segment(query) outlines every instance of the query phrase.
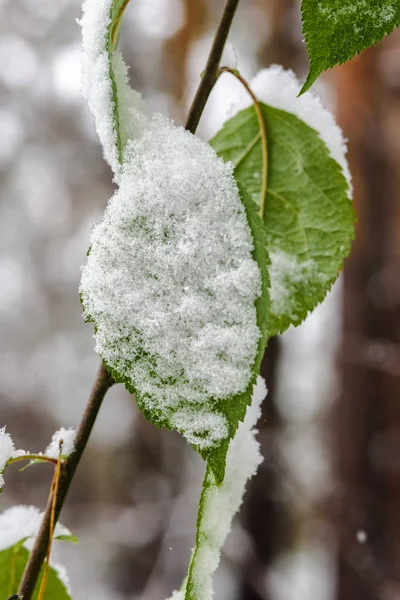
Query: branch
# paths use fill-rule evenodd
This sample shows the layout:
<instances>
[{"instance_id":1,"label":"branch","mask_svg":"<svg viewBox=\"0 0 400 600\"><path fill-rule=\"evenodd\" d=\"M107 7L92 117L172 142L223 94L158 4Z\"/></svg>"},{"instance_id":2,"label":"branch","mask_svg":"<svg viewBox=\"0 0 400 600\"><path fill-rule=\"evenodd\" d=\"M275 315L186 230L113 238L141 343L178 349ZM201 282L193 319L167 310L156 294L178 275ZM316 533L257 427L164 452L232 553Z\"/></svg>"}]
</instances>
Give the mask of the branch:
<instances>
[{"instance_id":1,"label":"branch","mask_svg":"<svg viewBox=\"0 0 400 600\"><path fill-rule=\"evenodd\" d=\"M107 391L115 382L102 363L100 367L76 435L74 452L66 459L62 466L54 514L54 522L57 521L67 495L71 482L84 451L103 400ZM52 516L53 496L52 493L49 498L40 529L37 536L17 593L25 600L31 600L46 554L49 541L49 534Z\"/></svg>"},{"instance_id":2,"label":"branch","mask_svg":"<svg viewBox=\"0 0 400 600\"><path fill-rule=\"evenodd\" d=\"M194 134L196 130L209 96L219 76L219 67L223 51L238 4L239 0L227 0L220 24L215 36L202 79L190 109L186 125L186 129Z\"/></svg>"}]
</instances>

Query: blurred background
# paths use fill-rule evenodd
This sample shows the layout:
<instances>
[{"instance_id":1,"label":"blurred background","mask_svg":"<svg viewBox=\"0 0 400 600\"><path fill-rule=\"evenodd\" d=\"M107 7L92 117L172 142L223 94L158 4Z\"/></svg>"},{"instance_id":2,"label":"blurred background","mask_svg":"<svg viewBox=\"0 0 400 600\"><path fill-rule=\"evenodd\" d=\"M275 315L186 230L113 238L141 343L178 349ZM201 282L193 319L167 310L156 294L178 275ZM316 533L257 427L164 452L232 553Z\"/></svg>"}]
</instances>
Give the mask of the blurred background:
<instances>
[{"instance_id":1,"label":"blurred background","mask_svg":"<svg viewBox=\"0 0 400 600\"><path fill-rule=\"evenodd\" d=\"M388 40L321 78L315 88L334 112L348 139L358 218L357 238L343 273L324 304L302 326L271 342L262 367L270 390L259 426L264 462L248 489L240 514L227 541L215 584L215 600L400 600L400 48L400 35L396 31ZM100 219L113 189L111 172L103 159L92 121L79 92L80 60L80 0L0 0L0 425L7 425L18 447L35 451L44 449L56 428L78 424L100 360L93 352L92 327L83 323L77 290L92 223ZM163 600L179 586L187 568L204 465L178 434L157 431L137 412L133 399L118 385L108 395L62 516L62 522L80 537L79 547L60 543L55 555L68 568L75 600ZM223 8L223 0L132 0L126 14L121 43L134 88L140 90L153 108L183 124ZM258 69L276 62L304 77L308 68L297 0L242 0L231 33L243 75L250 78ZM52 471L43 464L19 473L15 467L9 469L0 508L17 503L45 505ZM236 82L226 74L214 90L198 132L206 140L219 128L236 92Z\"/></svg>"}]
</instances>

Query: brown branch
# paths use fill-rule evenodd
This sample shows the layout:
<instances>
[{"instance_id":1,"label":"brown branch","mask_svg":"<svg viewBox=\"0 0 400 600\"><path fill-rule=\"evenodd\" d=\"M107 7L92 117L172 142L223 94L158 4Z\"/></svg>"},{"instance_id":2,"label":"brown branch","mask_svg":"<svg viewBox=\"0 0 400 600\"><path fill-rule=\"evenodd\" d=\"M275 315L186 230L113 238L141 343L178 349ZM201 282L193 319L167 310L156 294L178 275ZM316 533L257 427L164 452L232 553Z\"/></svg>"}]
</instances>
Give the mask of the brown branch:
<instances>
[{"instance_id":1,"label":"brown branch","mask_svg":"<svg viewBox=\"0 0 400 600\"><path fill-rule=\"evenodd\" d=\"M115 382L102 363L100 367L75 438L75 450L65 461L62 466L56 502L54 512L54 521L57 521L66 498L72 480L87 443L106 392ZM37 536L17 593L25 600L31 600L46 555L49 539L49 533L51 525L53 501L52 493L49 498L40 529Z\"/></svg>"},{"instance_id":2,"label":"brown branch","mask_svg":"<svg viewBox=\"0 0 400 600\"><path fill-rule=\"evenodd\" d=\"M219 68L222 55L239 0L227 0L220 24L216 33L201 81L190 109L186 125L186 129L194 134L196 130L209 96L219 76Z\"/></svg>"}]
</instances>

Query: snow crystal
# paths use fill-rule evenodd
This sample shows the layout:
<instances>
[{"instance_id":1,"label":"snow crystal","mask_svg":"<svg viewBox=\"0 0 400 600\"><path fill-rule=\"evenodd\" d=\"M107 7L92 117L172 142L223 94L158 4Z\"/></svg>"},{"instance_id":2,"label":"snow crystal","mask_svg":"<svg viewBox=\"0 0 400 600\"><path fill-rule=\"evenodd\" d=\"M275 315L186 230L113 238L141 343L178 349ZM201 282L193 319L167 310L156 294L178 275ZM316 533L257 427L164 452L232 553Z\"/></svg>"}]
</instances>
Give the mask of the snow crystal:
<instances>
[{"instance_id":1,"label":"snow crystal","mask_svg":"<svg viewBox=\"0 0 400 600\"><path fill-rule=\"evenodd\" d=\"M0 430L0 474L4 469L8 460L14 456L15 450L14 444L10 435L6 431L5 427Z\"/></svg>"},{"instance_id":2,"label":"snow crystal","mask_svg":"<svg viewBox=\"0 0 400 600\"><path fill-rule=\"evenodd\" d=\"M296 297L293 292L293 288L296 284L301 283L306 286L308 282L320 281L321 283L329 279L319 271L317 263L311 259L303 261L299 261L297 257L278 250L274 250L270 252L270 259L271 263L269 272L271 285L270 290L271 310L276 315L284 314L288 316L293 316L296 303Z\"/></svg>"},{"instance_id":3,"label":"snow crystal","mask_svg":"<svg viewBox=\"0 0 400 600\"><path fill-rule=\"evenodd\" d=\"M259 465L263 460L259 450L259 444L254 435L258 432L254 428L261 414L260 406L266 395L266 387L263 379L258 377L254 390L252 404L248 407L244 422L240 423L236 434L229 446L226 464L226 473L223 483L219 486L215 485L213 475L208 471L209 484L203 496L204 503L201 519L199 541L194 555L192 569L192 579L197 600L211 600L213 594L212 585L212 576L218 566L220 557L220 551L230 530L233 517L240 507L247 482L256 472ZM176 592L172 599L177 600L184 596L179 596L180 592Z\"/></svg>"},{"instance_id":4,"label":"snow crystal","mask_svg":"<svg viewBox=\"0 0 400 600\"><path fill-rule=\"evenodd\" d=\"M348 3L342 7L337 6L333 7L329 6L318 5L317 8L326 20L333 21L334 24L342 24L344 18L348 20L357 18L358 15L364 21L368 19L373 19L374 27L378 28L382 26L385 22L389 22L395 17L397 9L397 2L395 3L390 0L384 5L380 7L375 4L372 7L370 0L358 0L352 4Z\"/></svg>"},{"instance_id":5,"label":"snow crystal","mask_svg":"<svg viewBox=\"0 0 400 600\"><path fill-rule=\"evenodd\" d=\"M8 461L14 456L15 456L16 452L11 436L6 431L5 427L0 430L0 491L4 484L4 479L2 473L4 470Z\"/></svg>"},{"instance_id":6,"label":"snow crystal","mask_svg":"<svg viewBox=\"0 0 400 600\"><path fill-rule=\"evenodd\" d=\"M250 379L259 337L254 303L260 292L260 273L252 255L253 243L245 214L232 173L232 166L224 163L208 145L160 115L154 115L140 138L127 144L119 189L109 204L103 221L95 227L91 237L91 251L82 273L81 290L85 314L96 322L96 350L112 368L132 381L146 407L165 419L171 419L172 409L179 410L179 430L190 437L194 434L191 404L199 408L206 398L224 398L244 391ZM209 442L216 443L227 429L220 416L217 428L215 418L210 431L216 434ZM199 427L204 431L211 425L209 407L203 406L205 422ZM185 423L184 408L189 406Z\"/></svg>"},{"instance_id":7,"label":"snow crystal","mask_svg":"<svg viewBox=\"0 0 400 600\"><path fill-rule=\"evenodd\" d=\"M74 444L75 440L75 430L71 428L68 429L62 428L53 434L51 442L46 449L44 454L48 457L58 459L60 454L64 457L69 456L73 452L75 448Z\"/></svg>"},{"instance_id":8,"label":"snow crystal","mask_svg":"<svg viewBox=\"0 0 400 600\"><path fill-rule=\"evenodd\" d=\"M15 545L25 539L35 537L40 527L43 515L35 506L29 506L19 505L9 508L0 514L0 551L4 550ZM54 538L58 537L62 535L71 535L70 531L62 525L57 522L54 532Z\"/></svg>"},{"instance_id":9,"label":"snow crystal","mask_svg":"<svg viewBox=\"0 0 400 600\"><path fill-rule=\"evenodd\" d=\"M204 411L185 409L174 412L171 418L171 423L177 430L185 432L185 436L189 443L196 445L200 448L204 449L217 443L227 437L229 432L227 422L225 415Z\"/></svg>"},{"instance_id":10,"label":"snow crystal","mask_svg":"<svg viewBox=\"0 0 400 600\"><path fill-rule=\"evenodd\" d=\"M128 81L128 69L124 62L122 56L118 51L113 54L113 70L117 88L121 147L124 149L129 139L135 139L141 136L145 128L149 127L149 119L151 115L147 104L140 93L132 89Z\"/></svg>"},{"instance_id":11,"label":"snow crystal","mask_svg":"<svg viewBox=\"0 0 400 600\"><path fill-rule=\"evenodd\" d=\"M96 129L102 144L105 158L115 173L119 171L119 159L117 143L117 136L114 124L114 108L112 84L110 73L110 63L106 46L111 17L112 0L83 0L83 15L81 20L83 49L82 56L82 95L87 101L95 120Z\"/></svg>"},{"instance_id":12,"label":"snow crystal","mask_svg":"<svg viewBox=\"0 0 400 600\"><path fill-rule=\"evenodd\" d=\"M51 562L51 564L52 568L56 571L57 575L58 578L65 588L68 594L72 597L72 591L70 583L70 580L66 569L65 566L58 563L55 563Z\"/></svg>"},{"instance_id":13,"label":"snow crystal","mask_svg":"<svg viewBox=\"0 0 400 600\"><path fill-rule=\"evenodd\" d=\"M331 156L341 167L351 190L352 189L351 176L346 156L347 152L346 142L333 114L325 108L320 98L313 91L309 91L297 98L301 85L293 71L284 69L276 64L270 67L262 70L250 81L251 88L260 101L271 106L294 114L312 128L317 131L329 150ZM229 116L233 116L241 109L251 104L247 92L242 90L238 99L229 110Z\"/></svg>"}]
</instances>

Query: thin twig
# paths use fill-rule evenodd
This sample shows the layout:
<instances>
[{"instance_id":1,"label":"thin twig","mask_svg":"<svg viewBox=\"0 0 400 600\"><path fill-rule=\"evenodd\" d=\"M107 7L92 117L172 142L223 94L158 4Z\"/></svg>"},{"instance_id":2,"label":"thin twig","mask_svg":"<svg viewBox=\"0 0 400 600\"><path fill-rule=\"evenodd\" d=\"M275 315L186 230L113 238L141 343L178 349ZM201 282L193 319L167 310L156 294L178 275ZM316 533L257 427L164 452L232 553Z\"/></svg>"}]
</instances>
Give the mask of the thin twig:
<instances>
[{"instance_id":1,"label":"thin twig","mask_svg":"<svg viewBox=\"0 0 400 600\"><path fill-rule=\"evenodd\" d=\"M62 462L60 457L57 459L57 465L55 470L52 484L50 494L52 498L52 507L48 540L48 544L45 562L45 566L38 596L38 600L43 600L44 595L46 588L50 564L50 558L53 538L55 527L55 511L58 494L58 492ZM61 456L62 443L60 443L60 456Z\"/></svg>"},{"instance_id":2,"label":"thin twig","mask_svg":"<svg viewBox=\"0 0 400 600\"><path fill-rule=\"evenodd\" d=\"M83 416L76 435L74 452L65 460L60 470L60 477L57 497L54 510L54 523L57 521L69 489L72 480L87 443L104 397L108 389L113 385L114 381L102 363L99 369ZM25 600L31 600L47 551L53 511L53 493L49 498L40 529L37 536L17 593Z\"/></svg>"},{"instance_id":3,"label":"thin twig","mask_svg":"<svg viewBox=\"0 0 400 600\"><path fill-rule=\"evenodd\" d=\"M35 461L46 462L50 463L54 465L57 465L58 460L41 454L23 454L23 455L12 458L7 461L7 466L18 462L25 461Z\"/></svg>"},{"instance_id":4,"label":"thin twig","mask_svg":"<svg viewBox=\"0 0 400 600\"><path fill-rule=\"evenodd\" d=\"M244 87L253 100L254 106L256 111L260 129L262 149L263 164L262 175L262 187L261 191L260 214L261 218L264 218L265 203L267 194L268 180L268 143L266 125L265 121L259 101L246 80L238 71L229 67L222 67L218 70L220 74L227 72L234 76Z\"/></svg>"},{"instance_id":5,"label":"thin twig","mask_svg":"<svg viewBox=\"0 0 400 600\"><path fill-rule=\"evenodd\" d=\"M202 78L189 112L188 118L186 124L186 129L194 134L196 130L209 96L219 76L219 68L222 55L224 48L237 7L239 0L227 0L220 24L216 33Z\"/></svg>"}]
</instances>

